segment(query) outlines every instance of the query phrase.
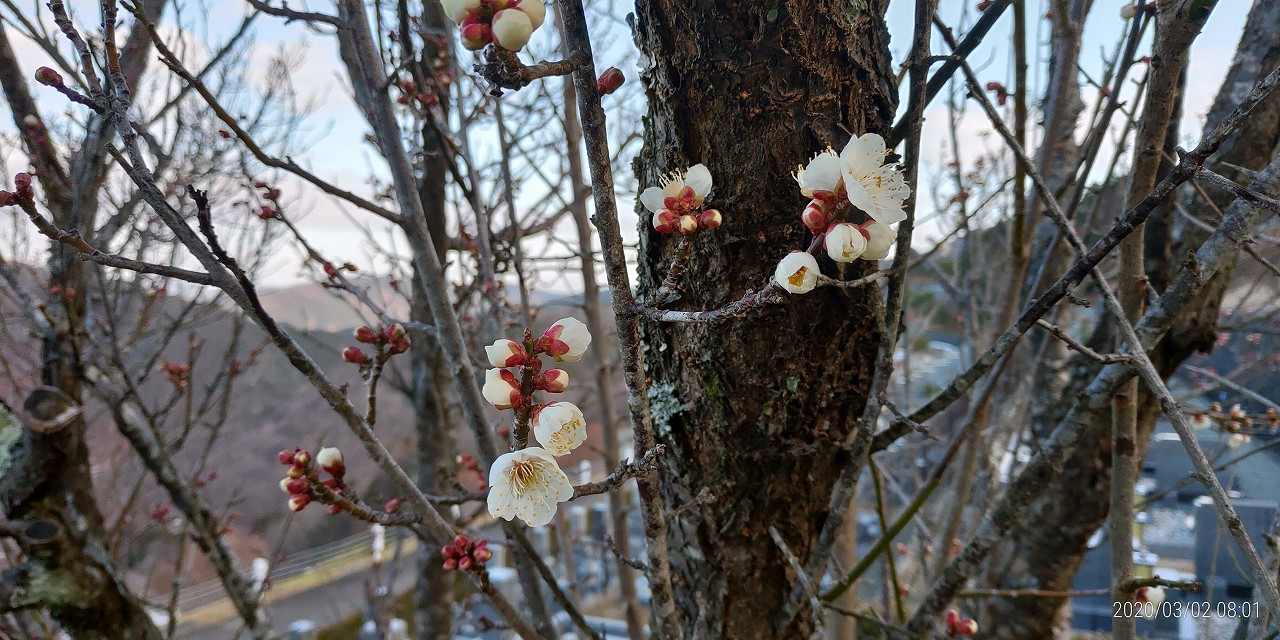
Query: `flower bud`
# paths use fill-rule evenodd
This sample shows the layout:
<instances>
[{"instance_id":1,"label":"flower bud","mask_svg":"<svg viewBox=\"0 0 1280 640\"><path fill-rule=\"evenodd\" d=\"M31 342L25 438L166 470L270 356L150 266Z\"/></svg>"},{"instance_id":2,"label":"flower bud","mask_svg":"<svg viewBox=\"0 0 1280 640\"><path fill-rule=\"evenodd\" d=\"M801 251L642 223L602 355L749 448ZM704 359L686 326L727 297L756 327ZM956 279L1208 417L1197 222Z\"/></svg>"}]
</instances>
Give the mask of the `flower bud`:
<instances>
[{"instance_id":1,"label":"flower bud","mask_svg":"<svg viewBox=\"0 0 1280 640\"><path fill-rule=\"evenodd\" d=\"M615 67L610 67L603 72L599 77L597 83L598 91L600 95L609 95L616 91L625 82L625 77L621 70Z\"/></svg>"},{"instance_id":2,"label":"flower bud","mask_svg":"<svg viewBox=\"0 0 1280 640\"><path fill-rule=\"evenodd\" d=\"M538 350L551 356L558 362L576 362L581 360L590 344L592 339L590 332L585 324L573 317L566 317L555 322L548 328L535 344Z\"/></svg>"},{"instance_id":3,"label":"flower bud","mask_svg":"<svg viewBox=\"0 0 1280 640\"><path fill-rule=\"evenodd\" d=\"M266 205L262 205L258 214L258 218L266 220L274 218L276 214L275 210L271 207Z\"/></svg>"},{"instance_id":4,"label":"flower bud","mask_svg":"<svg viewBox=\"0 0 1280 640\"><path fill-rule=\"evenodd\" d=\"M394 323L386 326L383 332L385 337L388 342L394 342L406 337L406 332L404 326L398 323Z\"/></svg>"},{"instance_id":5,"label":"flower bud","mask_svg":"<svg viewBox=\"0 0 1280 640\"><path fill-rule=\"evenodd\" d=\"M459 555L457 550L455 546L451 545L446 545L441 548L441 554L444 559L448 559L455 558Z\"/></svg>"},{"instance_id":6,"label":"flower bud","mask_svg":"<svg viewBox=\"0 0 1280 640\"><path fill-rule=\"evenodd\" d=\"M661 234L669 234L675 232L679 227L680 217L670 210L664 209L661 212L655 213L652 219L652 224L655 230Z\"/></svg>"},{"instance_id":7,"label":"flower bud","mask_svg":"<svg viewBox=\"0 0 1280 640\"><path fill-rule=\"evenodd\" d=\"M492 558L493 552L486 546L478 546L471 555L477 562L482 563L486 562Z\"/></svg>"},{"instance_id":8,"label":"flower bud","mask_svg":"<svg viewBox=\"0 0 1280 640\"><path fill-rule=\"evenodd\" d=\"M343 510L340 505L335 504L328 506L328 513L331 515L339 515Z\"/></svg>"},{"instance_id":9,"label":"flower bud","mask_svg":"<svg viewBox=\"0 0 1280 640\"><path fill-rule=\"evenodd\" d=\"M289 494L289 484L292 479L287 477L281 479L279 483L282 492Z\"/></svg>"},{"instance_id":10,"label":"flower bud","mask_svg":"<svg viewBox=\"0 0 1280 640\"><path fill-rule=\"evenodd\" d=\"M295 454L295 464L304 468L311 463L312 459L311 452L304 450L298 450Z\"/></svg>"},{"instance_id":11,"label":"flower bud","mask_svg":"<svg viewBox=\"0 0 1280 640\"><path fill-rule=\"evenodd\" d=\"M473 51L479 50L492 41L492 30L489 24L474 22L475 23L465 24L460 28L460 39L464 47Z\"/></svg>"},{"instance_id":12,"label":"flower bud","mask_svg":"<svg viewBox=\"0 0 1280 640\"><path fill-rule=\"evenodd\" d=\"M388 351L389 355L397 355L406 352L411 346L411 342L408 337L403 336L391 342Z\"/></svg>"},{"instance_id":13,"label":"flower bud","mask_svg":"<svg viewBox=\"0 0 1280 640\"><path fill-rule=\"evenodd\" d=\"M470 570L474 565L474 561L472 557L468 556L464 556L458 560L457 563L458 568L462 570Z\"/></svg>"},{"instance_id":14,"label":"flower bud","mask_svg":"<svg viewBox=\"0 0 1280 640\"><path fill-rule=\"evenodd\" d=\"M395 513L404 503L404 498L394 498L388 501L384 506L384 511L388 513Z\"/></svg>"},{"instance_id":15,"label":"flower bud","mask_svg":"<svg viewBox=\"0 0 1280 640\"><path fill-rule=\"evenodd\" d=\"M887 225L873 221L869 221L861 227L867 238L867 247L860 257L864 260L875 261L884 259L896 241L896 233Z\"/></svg>"},{"instance_id":16,"label":"flower bud","mask_svg":"<svg viewBox=\"0 0 1280 640\"><path fill-rule=\"evenodd\" d=\"M64 78L55 70L46 66L42 66L37 69L35 73L35 79L42 85L54 87L60 87L64 85Z\"/></svg>"},{"instance_id":17,"label":"flower bud","mask_svg":"<svg viewBox=\"0 0 1280 640\"><path fill-rule=\"evenodd\" d=\"M482 4L482 0L440 0L445 13L450 19L456 23L461 23L468 16L480 8Z\"/></svg>"},{"instance_id":18,"label":"flower bud","mask_svg":"<svg viewBox=\"0 0 1280 640\"><path fill-rule=\"evenodd\" d=\"M1134 18L1136 14L1136 6L1132 3L1127 3L1120 8L1120 17L1125 20L1128 20Z\"/></svg>"},{"instance_id":19,"label":"flower bud","mask_svg":"<svg viewBox=\"0 0 1280 640\"><path fill-rule=\"evenodd\" d=\"M0 207L12 206L19 202L18 196L12 192L0 190Z\"/></svg>"},{"instance_id":20,"label":"flower bud","mask_svg":"<svg viewBox=\"0 0 1280 640\"><path fill-rule=\"evenodd\" d=\"M443 561L442 566L444 570L449 571L455 570L458 566L458 560L450 558Z\"/></svg>"},{"instance_id":21,"label":"flower bud","mask_svg":"<svg viewBox=\"0 0 1280 640\"><path fill-rule=\"evenodd\" d=\"M311 498L305 494L298 494L292 496L288 501L288 508L292 511L296 512L301 510L307 506L311 502Z\"/></svg>"},{"instance_id":22,"label":"flower bud","mask_svg":"<svg viewBox=\"0 0 1280 640\"><path fill-rule=\"evenodd\" d=\"M288 493L295 495L308 494L310 490L310 482L304 477L293 477L287 479L286 489Z\"/></svg>"},{"instance_id":23,"label":"flower bud","mask_svg":"<svg viewBox=\"0 0 1280 640\"><path fill-rule=\"evenodd\" d=\"M467 536L459 534L455 536L453 543L454 547L459 549L464 550L470 542L470 540Z\"/></svg>"},{"instance_id":24,"label":"flower bud","mask_svg":"<svg viewBox=\"0 0 1280 640\"><path fill-rule=\"evenodd\" d=\"M499 339L492 345L485 347L486 354L491 365L496 368L512 367L523 363L528 357L523 347L518 343L509 339Z\"/></svg>"},{"instance_id":25,"label":"flower bud","mask_svg":"<svg viewBox=\"0 0 1280 640\"><path fill-rule=\"evenodd\" d=\"M824 200L815 198L811 200L803 212L801 218L803 224L811 231L816 234L827 228L830 224L831 219L828 206Z\"/></svg>"},{"instance_id":26,"label":"flower bud","mask_svg":"<svg viewBox=\"0 0 1280 640\"><path fill-rule=\"evenodd\" d=\"M815 288L819 271L819 266L814 256L808 252L798 251L793 251L782 259L775 270L774 279L779 286L790 293L802 294L810 292Z\"/></svg>"},{"instance_id":27,"label":"flower bud","mask_svg":"<svg viewBox=\"0 0 1280 640\"><path fill-rule=\"evenodd\" d=\"M520 385L511 372L504 369L491 369L486 371L486 380L482 390L483 397L498 409L508 409L517 404L520 397Z\"/></svg>"},{"instance_id":28,"label":"flower bud","mask_svg":"<svg viewBox=\"0 0 1280 640\"><path fill-rule=\"evenodd\" d=\"M686 235L690 235L696 232L699 228L697 216L689 214L680 216L678 229L681 234Z\"/></svg>"},{"instance_id":29,"label":"flower bud","mask_svg":"<svg viewBox=\"0 0 1280 640\"><path fill-rule=\"evenodd\" d=\"M1141 605L1139 608L1139 614L1146 618L1155 618L1165 600L1165 593L1162 587L1158 586L1146 586L1138 588L1135 594L1137 602Z\"/></svg>"},{"instance_id":30,"label":"flower bud","mask_svg":"<svg viewBox=\"0 0 1280 640\"><path fill-rule=\"evenodd\" d=\"M546 10L545 4L540 0L519 0L517 8L528 15L533 30L537 30L545 20Z\"/></svg>"},{"instance_id":31,"label":"flower bud","mask_svg":"<svg viewBox=\"0 0 1280 640\"><path fill-rule=\"evenodd\" d=\"M294 463L294 458L296 450L282 450L277 455L277 459L281 464L290 465Z\"/></svg>"},{"instance_id":32,"label":"flower bud","mask_svg":"<svg viewBox=\"0 0 1280 640\"><path fill-rule=\"evenodd\" d=\"M354 337L357 342L368 344L373 344L377 342L378 337L377 333L367 326L362 326L354 330Z\"/></svg>"},{"instance_id":33,"label":"flower bud","mask_svg":"<svg viewBox=\"0 0 1280 640\"><path fill-rule=\"evenodd\" d=\"M34 197L34 193L31 174L23 172L19 172L14 177L15 192L21 200L32 200Z\"/></svg>"},{"instance_id":34,"label":"flower bud","mask_svg":"<svg viewBox=\"0 0 1280 640\"><path fill-rule=\"evenodd\" d=\"M830 226L827 231L824 242L828 254L835 262L850 263L857 259L866 249L868 241L855 224L841 223Z\"/></svg>"},{"instance_id":35,"label":"flower bud","mask_svg":"<svg viewBox=\"0 0 1280 640\"><path fill-rule=\"evenodd\" d=\"M492 22L492 34L494 42L501 47L510 51L518 51L523 48L530 38L533 28L530 16L522 10L516 9L505 9L494 14Z\"/></svg>"},{"instance_id":36,"label":"flower bud","mask_svg":"<svg viewBox=\"0 0 1280 640\"><path fill-rule=\"evenodd\" d=\"M316 456L316 462L328 473L336 478L342 478L345 474L345 466L343 456L340 450L335 447L327 447L321 449Z\"/></svg>"},{"instance_id":37,"label":"flower bud","mask_svg":"<svg viewBox=\"0 0 1280 640\"><path fill-rule=\"evenodd\" d=\"M976 633L978 629L978 626L975 620L971 619L964 619L956 626L956 633L959 635L972 635Z\"/></svg>"},{"instance_id":38,"label":"flower bud","mask_svg":"<svg viewBox=\"0 0 1280 640\"><path fill-rule=\"evenodd\" d=\"M348 346L342 353L343 360L349 363L360 365L367 365L371 363L371 358L361 348L354 346Z\"/></svg>"},{"instance_id":39,"label":"flower bud","mask_svg":"<svg viewBox=\"0 0 1280 640\"><path fill-rule=\"evenodd\" d=\"M1251 435L1240 433L1232 433L1227 436L1226 443L1229 448L1234 449L1238 448L1250 442L1251 440Z\"/></svg>"},{"instance_id":40,"label":"flower bud","mask_svg":"<svg viewBox=\"0 0 1280 640\"><path fill-rule=\"evenodd\" d=\"M555 393L563 392L567 386L569 380L569 376L567 372L561 369L548 369L542 373L540 377L535 379L537 382L536 386L541 389L548 392Z\"/></svg>"},{"instance_id":41,"label":"flower bud","mask_svg":"<svg viewBox=\"0 0 1280 640\"><path fill-rule=\"evenodd\" d=\"M699 228L709 230L719 227L722 223L722 215L717 209L709 209L699 213L698 220L698 224Z\"/></svg>"}]
</instances>

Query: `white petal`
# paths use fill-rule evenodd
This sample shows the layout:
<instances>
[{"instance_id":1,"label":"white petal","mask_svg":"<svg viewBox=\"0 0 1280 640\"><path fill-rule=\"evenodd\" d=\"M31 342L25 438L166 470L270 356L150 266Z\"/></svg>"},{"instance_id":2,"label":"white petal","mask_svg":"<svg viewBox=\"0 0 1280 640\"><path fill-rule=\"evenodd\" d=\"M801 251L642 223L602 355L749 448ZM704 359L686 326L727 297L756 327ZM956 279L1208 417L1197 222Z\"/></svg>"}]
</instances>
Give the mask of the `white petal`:
<instances>
[{"instance_id":1,"label":"white petal","mask_svg":"<svg viewBox=\"0 0 1280 640\"><path fill-rule=\"evenodd\" d=\"M878 208L874 211L868 212L871 217L881 224L895 224L906 219L906 212L900 207L894 208L888 207L886 208Z\"/></svg>"},{"instance_id":2,"label":"white petal","mask_svg":"<svg viewBox=\"0 0 1280 640\"><path fill-rule=\"evenodd\" d=\"M641 203L649 210L654 213L660 212L664 207L664 197L663 189L658 187L649 187L640 194Z\"/></svg>"},{"instance_id":3,"label":"white petal","mask_svg":"<svg viewBox=\"0 0 1280 640\"><path fill-rule=\"evenodd\" d=\"M803 195L807 197L812 197L815 191L835 191L838 184L841 179L841 163L839 157L831 152L823 152L815 157L796 177Z\"/></svg>"},{"instance_id":4,"label":"white petal","mask_svg":"<svg viewBox=\"0 0 1280 640\"><path fill-rule=\"evenodd\" d=\"M861 259L866 260L882 260L887 256L896 239L896 233L888 225L871 222L864 226L870 235L866 251L862 254Z\"/></svg>"},{"instance_id":5,"label":"white petal","mask_svg":"<svg viewBox=\"0 0 1280 640\"><path fill-rule=\"evenodd\" d=\"M876 204L871 195L863 185L856 179L851 178L849 174L845 173L845 186L849 202L860 210L869 215L873 214L876 207Z\"/></svg>"},{"instance_id":6,"label":"white petal","mask_svg":"<svg viewBox=\"0 0 1280 640\"><path fill-rule=\"evenodd\" d=\"M696 195L704 197L710 193L713 183L712 177L708 169L705 165L700 163L689 168L688 172L684 179L684 184L692 188Z\"/></svg>"},{"instance_id":7,"label":"white petal","mask_svg":"<svg viewBox=\"0 0 1280 640\"><path fill-rule=\"evenodd\" d=\"M862 136L851 138L840 154L844 171L847 181L849 173L858 178L866 176L883 165L886 152L886 145L884 139L878 134L870 133Z\"/></svg>"},{"instance_id":8,"label":"white petal","mask_svg":"<svg viewBox=\"0 0 1280 640\"><path fill-rule=\"evenodd\" d=\"M673 197L679 194L685 185L683 179L679 177L676 177L666 184L661 190L663 197Z\"/></svg>"}]
</instances>

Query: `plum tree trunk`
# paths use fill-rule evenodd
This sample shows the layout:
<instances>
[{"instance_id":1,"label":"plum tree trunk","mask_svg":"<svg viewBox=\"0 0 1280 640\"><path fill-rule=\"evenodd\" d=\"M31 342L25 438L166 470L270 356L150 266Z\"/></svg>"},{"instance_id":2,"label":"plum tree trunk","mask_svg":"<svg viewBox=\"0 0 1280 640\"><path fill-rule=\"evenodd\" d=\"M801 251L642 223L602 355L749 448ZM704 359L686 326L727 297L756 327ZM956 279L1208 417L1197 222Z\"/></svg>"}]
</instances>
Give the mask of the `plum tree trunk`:
<instances>
[{"instance_id":1,"label":"plum tree trunk","mask_svg":"<svg viewBox=\"0 0 1280 640\"><path fill-rule=\"evenodd\" d=\"M768 532L772 525L801 560L809 552L825 520L831 488L848 456L842 452L869 394L882 308L880 291L870 286L845 292L823 288L742 319L711 325L642 324L656 435L670 450L661 460L662 493L670 511L691 502L705 487L714 498L673 516L669 532L678 616L686 633L702 638L803 638L813 630L806 612L789 628L775 629L775 620L797 578ZM888 131L897 101L882 0L696 3L667 0L639 0L635 26L649 104L642 151L635 166L642 186L656 185L661 174L698 163L707 164L716 182L708 205L723 211L723 227L696 235L680 298L670 309L715 309L765 285L783 255L808 246L811 238L798 219L805 203L789 173L825 146L841 147L851 134ZM661 283L679 239L654 233L647 213L641 211L641 297ZM845 278L861 277L877 266L861 261L842 270ZM841 273L824 255L823 273Z\"/></svg>"}]
</instances>

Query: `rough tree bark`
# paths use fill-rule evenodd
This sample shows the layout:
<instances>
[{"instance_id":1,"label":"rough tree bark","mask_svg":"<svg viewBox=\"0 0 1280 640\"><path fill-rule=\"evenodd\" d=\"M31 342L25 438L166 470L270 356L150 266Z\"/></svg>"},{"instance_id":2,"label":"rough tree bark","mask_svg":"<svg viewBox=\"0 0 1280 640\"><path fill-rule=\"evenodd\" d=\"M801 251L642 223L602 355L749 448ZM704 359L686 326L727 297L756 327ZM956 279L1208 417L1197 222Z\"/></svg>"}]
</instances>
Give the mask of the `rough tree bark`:
<instances>
[{"instance_id":1,"label":"rough tree bark","mask_svg":"<svg viewBox=\"0 0 1280 640\"><path fill-rule=\"evenodd\" d=\"M774 526L797 557L807 556L825 518L831 488L845 460L842 450L866 401L872 377L882 305L879 290L867 287L845 292L824 288L740 321L709 325L643 325L657 439L669 447L660 475L665 502L674 509L690 502L705 487L715 499L678 513L669 524L674 586L681 625L696 637L745 639L808 637L809 615L797 615L791 628L775 630L772 622L797 580L767 529ZM716 179L709 205L724 212L724 227L697 235L677 309L714 309L764 285L785 253L808 245L809 236L798 219L804 203L789 172L827 145L841 147L851 134L888 131L897 100L883 16L887 3L802 0L778 3L688 3L671 0L640 0L634 25L649 101L644 141L635 169L643 186L656 185L661 174L702 162ZM641 291L653 292L663 279L676 242L656 234L641 213ZM876 268L868 261L844 269L845 278L862 277ZM824 256L824 273L838 273Z\"/></svg>"},{"instance_id":2,"label":"rough tree bark","mask_svg":"<svg viewBox=\"0 0 1280 640\"><path fill-rule=\"evenodd\" d=\"M1046 590L1067 589L1087 550L1086 542L1107 516L1107 493L1110 487L1110 424L1105 413L1099 415L1065 466L1065 473L1029 511L1023 523L1014 529L1004 557L1017 558L992 582L992 586L1032 586ZM1212 130L1235 107L1257 80L1280 64L1280 2L1265 0L1256 3L1249 15L1235 59L1206 122L1205 132ZM1191 354L1213 348L1219 307L1234 268L1221 269L1190 309L1182 315L1150 356L1162 375L1167 377ZM1070 611L1065 600L1048 598L991 599L987 604L988 620L1003 622L990 627L993 639L1047 638L1066 629ZM1257 170L1269 162L1280 139L1280 99L1272 96L1212 159ZM1153 251L1163 244L1147 242L1148 280L1157 287L1179 268L1182 257L1195 249L1208 234L1194 226L1175 220L1156 228L1172 234L1172 261ZM1052 425L1098 369L1096 364L1074 357L1068 369L1071 381L1053 404L1061 409L1048 411L1040 420ZM1136 460L1145 455L1159 410L1149 392L1139 393ZM1217 221L1206 205L1191 197L1185 202L1188 210L1212 223ZM1111 332L1105 325L1090 343L1103 348ZM1231 198L1209 189L1218 207L1225 207Z\"/></svg>"}]
</instances>

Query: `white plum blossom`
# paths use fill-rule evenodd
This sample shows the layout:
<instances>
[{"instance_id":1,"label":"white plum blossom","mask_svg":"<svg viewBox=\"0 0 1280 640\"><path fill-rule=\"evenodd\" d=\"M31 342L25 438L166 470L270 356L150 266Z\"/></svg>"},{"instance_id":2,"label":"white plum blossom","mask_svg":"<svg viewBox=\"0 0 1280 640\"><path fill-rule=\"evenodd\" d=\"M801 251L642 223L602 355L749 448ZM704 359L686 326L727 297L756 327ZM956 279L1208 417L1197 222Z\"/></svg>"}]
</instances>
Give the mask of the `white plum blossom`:
<instances>
[{"instance_id":1,"label":"white plum blossom","mask_svg":"<svg viewBox=\"0 0 1280 640\"><path fill-rule=\"evenodd\" d=\"M441 0L441 4L447 16L456 23L460 23L469 14L476 10L481 8L482 0Z\"/></svg>"},{"instance_id":2,"label":"white plum blossom","mask_svg":"<svg viewBox=\"0 0 1280 640\"><path fill-rule=\"evenodd\" d=\"M825 246L828 254L835 262L849 263L859 258L867 248L867 239L857 225L846 223L834 224L827 230L825 238Z\"/></svg>"},{"instance_id":3,"label":"white plum blossom","mask_svg":"<svg viewBox=\"0 0 1280 640\"><path fill-rule=\"evenodd\" d=\"M542 25L545 19L546 11L545 4L540 0L521 0L514 6L528 15L533 29L536 30ZM508 6L512 6L509 1Z\"/></svg>"},{"instance_id":4,"label":"white plum blossom","mask_svg":"<svg viewBox=\"0 0 1280 640\"><path fill-rule=\"evenodd\" d=\"M520 394L520 385L513 373L504 369L488 369L486 373L486 381L482 388L483 397L498 409L508 409L515 405L514 398Z\"/></svg>"},{"instance_id":5,"label":"white plum blossom","mask_svg":"<svg viewBox=\"0 0 1280 640\"><path fill-rule=\"evenodd\" d=\"M541 447L530 447L505 454L496 459L490 471L489 478L490 489L487 504L489 513L493 516L511 520L517 516L529 526L542 526L548 524L555 515L558 503L570 499L575 491L567 476L560 468L552 455Z\"/></svg>"},{"instance_id":6,"label":"white plum blossom","mask_svg":"<svg viewBox=\"0 0 1280 640\"><path fill-rule=\"evenodd\" d=\"M810 292L815 288L819 271L819 266L814 256L807 252L793 251L780 261L774 275L775 282L782 288L790 293L804 294Z\"/></svg>"},{"instance_id":7,"label":"white plum blossom","mask_svg":"<svg viewBox=\"0 0 1280 640\"><path fill-rule=\"evenodd\" d=\"M712 177L707 167L701 163L689 168L687 172L676 172L662 179L662 187L649 187L640 194L641 203L652 213L659 213L665 209L678 214L695 213L710 192L713 185Z\"/></svg>"},{"instance_id":8,"label":"white plum blossom","mask_svg":"<svg viewBox=\"0 0 1280 640\"><path fill-rule=\"evenodd\" d=\"M837 213L851 205L860 210L877 223L888 225L904 220L903 202L910 194L910 190L897 166L883 164L888 149L881 135L871 133L851 138L839 155L832 148L820 152L794 175L803 195L825 204L826 213ZM815 227L806 220L806 226Z\"/></svg>"},{"instance_id":9,"label":"white plum blossom","mask_svg":"<svg viewBox=\"0 0 1280 640\"><path fill-rule=\"evenodd\" d=\"M522 346L513 340L503 338L495 341L492 345L485 347L486 355L491 365L496 368L503 368L515 366L522 363L525 359L527 354Z\"/></svg>"},{"instance_id":10,"label":"white plum blossom","mask_svg":"<svg viewBox=\"0 0 1280 640\"><path fill-rule=\"evenodd\" d=\"M840 154L842 178L849 202L879 223L888 225L900 222L906 218L902 203L910 194L910 190L897 166L883 164L887 149L884 139L878 134L871 133L852 138Z\"/></svg>"},{"instance_id":11,"label":"white plum blossom","mask_svg":"<svg viewBox=\"0 0 1280 640\"><path fill-rule=\"evenodd\" d=\"M546 405L536 412L532 419L532 430L538 442L555 456L565 455L575 449L585 441L587 436L586 423L583 413L576 405L568 402L553 402Z\"/></svg>"},{"instance_id":12,"label":"white plum blossom","mask_svg":"<svg viewBox=\"0 0 1280 640\"><path fill-rule=\"evenodd\" d=\"M1190 421L1190 426L1195 429L1200 430L1207 429L1213 425L1212 421L1205 413L1195 413Z\"/></svg>"},{"instance_id":13,"label":"white plum blossom","mask_svg":"<svg viewBox=\"0 0 1280 640\"><path fill-rule=\"evenodd\" d=\"M868 235L866 248L861 256L862 260L877 261L886 258L889 251L893 246L896 240L896 233L889 225L870 221L862 226Z\"/></svg>"},{"instance_id":14,"label":"white plum blossom","mask_svg":"<svg viewBox=\"0 0 1280 640\"><path fill-rule=\"evenodd\" d=\"M592 337L586 325L574 317L566 317L552 324L544 333L539 348L558 361L575 362L581 360L591 342Z\"/></svg>"},{"instance_id":15,"label":"white plum blossom","mask_svg":"<svg viewBox=\"0 0 1280 640\"><path fill-rule=\"evenodd\" d=\"M1251 442L1251 436L1247 434L1237 433L1230 433L1226 439L1226 444L1230 449L1235 449Z\"/></svg>"}]
</instances>

